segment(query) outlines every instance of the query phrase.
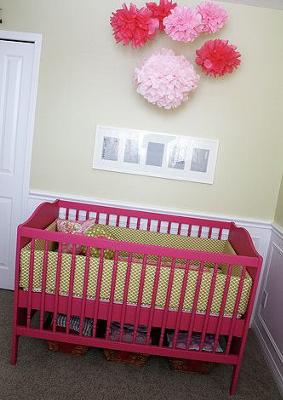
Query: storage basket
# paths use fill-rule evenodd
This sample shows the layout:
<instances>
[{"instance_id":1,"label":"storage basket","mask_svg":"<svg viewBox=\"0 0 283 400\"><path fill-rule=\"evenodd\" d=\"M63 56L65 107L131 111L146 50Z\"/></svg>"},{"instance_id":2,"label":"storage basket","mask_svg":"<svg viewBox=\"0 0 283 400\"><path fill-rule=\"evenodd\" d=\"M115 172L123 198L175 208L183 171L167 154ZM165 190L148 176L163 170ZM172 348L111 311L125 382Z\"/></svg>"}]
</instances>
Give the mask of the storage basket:
<instances>
[{"instance_id":1,"label":"storage basket","mask_svg":"<svg viewBox=\"0 0 283 400\"><path fill-rule=\"evenodd\" d=\"M109 361L113 361L123 363L140 367L146 365L147 362L149 358L150 357L146 354L140 353L136 353L121 351L108 349L104 349L104 354L105 358Z\"/></svg>"},{"instance_id":2,"label":"storage basket","mask_svg":"<svg viewBox=\"0 0 283 400\"><path fill-rule=\"evenodd\" d=\"M48 349L49 351L67 353L71 354L75 356L80 356L84 355L88 351L88 347L86 346L81 345L77 345L69 343L53 341L47 341Z\"/></svg>"},{"instance_id":3,"label":"storage basket","mask_svg":"<svg viewBox=\"0 0 283 400\"><path fill-rule=\"evenodd\" d=\"M88 347L83 345L79 345L65 342L63 342L48 340L47 342L48 350L54 352L59 352L71 354L75 356L80 356L84 355L88 351ZM50 315L45 322L45 326L48 330L52 330L53 325L54 321ZM56 332L60 332L65 333L66 329L63 327L57 326L56 328ZM78 333L72 329L70 329L70 334L72 334L77 335Z\"/></svg>"},{"instance_id":4,"label":"storage basket","mask_svg":"<svg viewBox=\"0 0 283 400\"><path fill-rule=\"evenodd\" d=\"M174 358L168 358L170 369L181 372L188 373L193 373L206 374L210 373L213 368L215 364L201 361L193 360L178 359Z\"/></svg>"}]
</instances>

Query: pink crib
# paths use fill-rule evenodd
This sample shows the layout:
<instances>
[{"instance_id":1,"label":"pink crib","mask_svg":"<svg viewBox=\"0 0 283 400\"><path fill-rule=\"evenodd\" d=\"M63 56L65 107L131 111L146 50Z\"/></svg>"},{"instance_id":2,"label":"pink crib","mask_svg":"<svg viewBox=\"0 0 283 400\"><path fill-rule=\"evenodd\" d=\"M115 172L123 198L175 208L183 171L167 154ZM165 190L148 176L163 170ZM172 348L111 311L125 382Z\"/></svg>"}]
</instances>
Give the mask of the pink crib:
<instances>
[{"instance_id":1,"label":"pink crib","mask_svg":"<svg viewBox=\"0 0 283 400\"><path fill-rule=\"evenodd\" d=\"M18 227L14 307L13 333L11 363L16 364L19 337L24 336L88 346L176 358L233 365L233 371L230 394L235 394L262 263L262 258L256 251L248 232L232 223L130 210L57 200L52 203L42 203L27 221ZM58 217L68 220L82 220L93 219L96 224L126 232L128 237L134 237L136 233L155 237L157 242L149 243L114 238L92 237L56 232L54 222ZM131 340L124 341L124 325L133 327ZM59 315L64 315L66 322L65 330L59 329L56 323ZM61 247L67 243L73 248L71 254L65 255ZM120 333L113 338L111 332L113 322L120 328ZM76 333L71 327L71 322L74 317L80 322ZM86 335L84 329L85 321L91 321L91 333ZM192 349L191 343L196 334L200 340L197 348ZM85 254L77 256L76 245L84 246ZM206 347L208 335L214 340L208 352ZM141 326L144 330L144 341L137 340ZM92 248L99 249L99 256L95 258L91 253ZM182 245L166 245L166 238L173 243L182 241ZM54 320L51 328L46 325L46 318ZM113 256L110 261L105 255L108 250ZM184 337L181 347L179 337ZM102 334L100 326L105 326Z\"/></svg>"}]
</instances>

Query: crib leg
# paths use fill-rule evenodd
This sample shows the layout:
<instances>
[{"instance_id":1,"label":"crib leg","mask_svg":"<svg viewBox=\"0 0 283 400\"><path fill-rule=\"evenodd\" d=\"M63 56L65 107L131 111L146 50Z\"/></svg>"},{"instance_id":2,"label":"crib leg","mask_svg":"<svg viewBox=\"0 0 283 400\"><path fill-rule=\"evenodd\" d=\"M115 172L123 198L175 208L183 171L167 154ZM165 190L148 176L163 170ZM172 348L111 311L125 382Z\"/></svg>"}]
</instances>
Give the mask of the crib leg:
<instances>
[{"instance_id":1,"label":"crib leg","mask_svg":"<svg viewBox=\"0 0 283 400\"><path fill-rule=\"evenodd\" d=\"M19 336L17 335L13 335L12 340L12 344L11 357L10 361L12 365L15 365L17 361L18 348Z\"/></svg>"},{"instance_id":2,"label":"crib leg","mask_svg":"<svg viewBox=\"0 0 283 400\"><path fill-rule=\"evenodd\" d=\"M233 371L231 384L230 389L230 394L231 396L236 394L238 380L240 371L241 363L239 363L233 367Z\"/></svg>"}]
</instances>

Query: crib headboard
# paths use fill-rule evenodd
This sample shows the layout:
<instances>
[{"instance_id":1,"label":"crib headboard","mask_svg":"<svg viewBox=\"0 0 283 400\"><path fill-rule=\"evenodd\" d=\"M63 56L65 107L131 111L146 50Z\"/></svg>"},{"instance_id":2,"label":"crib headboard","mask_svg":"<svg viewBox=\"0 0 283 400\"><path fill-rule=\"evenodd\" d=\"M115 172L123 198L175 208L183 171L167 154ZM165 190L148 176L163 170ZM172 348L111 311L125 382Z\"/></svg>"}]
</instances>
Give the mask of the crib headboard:
<instances>
[{"instance_id":1,"label":"crib headboard","mask_svg":"<svg viewBox=\"0 0 283 400\"><path fill-rule=\"evenodd\" d=\"M124 209L107 206L94 205L58 200L60 218L70 220L85 220L91 218L98 224L126 227L134 229L175 234L186 236L198 237L227 240L229 236L231 226L230 222L187 217L178 215L173 215L129 209Z\"/></svg>"}]
</instances>

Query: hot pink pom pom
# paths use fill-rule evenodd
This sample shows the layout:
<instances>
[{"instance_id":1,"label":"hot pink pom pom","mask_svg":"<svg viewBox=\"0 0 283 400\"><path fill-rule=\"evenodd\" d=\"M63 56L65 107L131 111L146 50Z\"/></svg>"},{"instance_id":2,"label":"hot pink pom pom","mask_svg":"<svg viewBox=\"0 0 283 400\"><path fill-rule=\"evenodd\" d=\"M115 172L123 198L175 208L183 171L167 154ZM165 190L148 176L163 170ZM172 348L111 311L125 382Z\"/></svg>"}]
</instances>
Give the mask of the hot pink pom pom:
<instances>
[{"instance_id":1,"label":"hot pink pom pom","mask_svg":"<svg viewBox=\"0 0 283 400\"><path fill-rule=\"evenodd\" d=\"M222 76L227 73L231 73L240 65L241 61L240 59L241 55L237 50L236 46L232 45L226 40L215 39L217 40L210 40L204 43L202 47L196 51L196 63L201 66L202 69L205 74L215 76Z\"/></svg>"},{"instance_id":2,"label":"hot pink pom pom","mask_svg":"<svg viewBox=\"0 0 283 400\"><path fill-rule=\"evenodd\" d=\"M145 7L138 9L135 4L130 3L129 9L126 4L123 4L122 8L113 13L111 17L111 25L113 29L114 36L117 43L122 43L126 45L132 44L132 47L137 48L142 46L150 39L155 35L159 26L159 20L155 18L152 18L152 13L149 9Z\"/></svg>"},{"instance_id":3,"label":"hot pink pom pom","mask_svg":"<svg viewBox=\"0 0 283 400\"><path fill-rule=\"evenodd\" d=\"M172 10L170 15L164 19L165 32L174 40L186 42L192 42L199 34L201 29L202 19L201 15L195 8L194 10L188 7L182 6L177 6Z\"/></svg>"},{"instance_id":4,"label":"hot pink pom pom","mask_svg":"<svg viewBox=\"0 0 283 400\"><path fill-rule=\"evenodd\" d=\"M164 30L164 28L163 19L169 15L172 9L173 9L178 5L170 0L160 0L160 1L159 5L154 2L152 2L146 3L147 8L152 12L152 16L153 18L157 18L159 21L159 28L160 30Z\"/></svg>"},{"instance_id":5,"label":"hot pink pom pom","mask_svg":"<svg viewBox=\"0 0 283 400\"><path fill-rule=\"evenodd\" d=\"M199 76L196 73L192 64L183 56L176 56L172 50L166 49L162 49L156 52L135 69L134 76L134 81L137 88L137 92L143 96L151 103L163 108L168 109L176 108L188 99L189 93L196 88L199 80Z\"/></svg>"},{"instance_id":6,"label":"hot pink pom pom","mask_svg":"<svg viewBox=\"0 0 283 400\"><path fill-rule=\"evenodd\" d=\"M210 1L206 1L197 6L197 11L201 14L202 18L202 22L201 31L208 33L214 33L221 29L226 23L228 18L228 14L226 10L222 7Z\"/></svg>"}]
</instances>

